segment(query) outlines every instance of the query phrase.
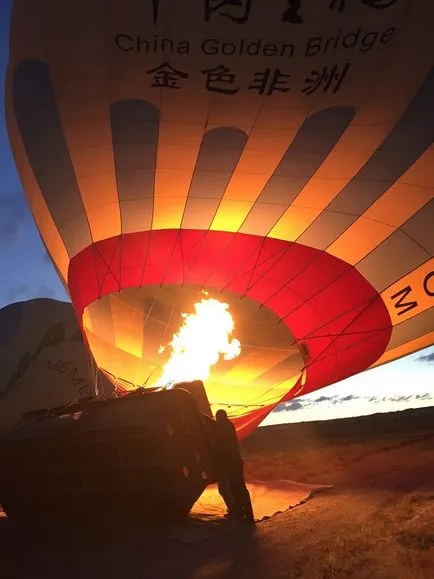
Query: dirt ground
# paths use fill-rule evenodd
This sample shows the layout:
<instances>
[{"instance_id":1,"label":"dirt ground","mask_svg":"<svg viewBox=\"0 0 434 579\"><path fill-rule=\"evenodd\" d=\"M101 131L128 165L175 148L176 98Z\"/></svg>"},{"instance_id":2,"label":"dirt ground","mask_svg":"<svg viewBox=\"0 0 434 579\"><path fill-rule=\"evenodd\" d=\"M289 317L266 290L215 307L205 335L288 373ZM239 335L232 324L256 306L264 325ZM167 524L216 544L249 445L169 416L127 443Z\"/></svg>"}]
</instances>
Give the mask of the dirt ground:
<instances>
[{"instance_id":1,"label":"dirt ground","mask_svg":"<svg viewBox=\"0 0 434 579\"><path fill-rule=\"evenodd\" d=\"M332 578L336 577L417 579L434 577L434 408L364 418L260 428L243 446L247 475L257 480L286 478L303 482L333 484L334 488L317 495L306 503L261 523L253 530L243 528L203 542L185 545L171 541L165 528L138 528L122 530L116 521L108 528L77 533L60 532L36 535L29 530L14 528L6 519L0 520L0 579L102 578L141 579L209 579Z\"/></svg>"}]
</instances>

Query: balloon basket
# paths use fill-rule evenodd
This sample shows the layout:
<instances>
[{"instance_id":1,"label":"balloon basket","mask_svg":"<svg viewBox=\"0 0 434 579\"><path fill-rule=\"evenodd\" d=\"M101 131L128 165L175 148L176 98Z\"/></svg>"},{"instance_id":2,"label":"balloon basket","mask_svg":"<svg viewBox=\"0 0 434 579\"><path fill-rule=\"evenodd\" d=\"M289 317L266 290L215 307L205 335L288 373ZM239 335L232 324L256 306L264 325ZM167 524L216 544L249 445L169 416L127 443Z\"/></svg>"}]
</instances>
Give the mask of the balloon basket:
<instances>
[{"instance_id":1,"label":"balloon basket","mask_svg":"<svg viewBox=\"0 0 434 579\"><path fill-rule=\"evenodd\" d=\"M214 469L201 413L192 393L176 388L149 393L145 390L108 400L91 400L55 410L3 432L0 436L0 502L9 518L35 524L64 521L81 524L115 519L120 521L162 521L166 519L177 519L186 515L208 484L215 481Z\"/></svg>"}]
</instances>

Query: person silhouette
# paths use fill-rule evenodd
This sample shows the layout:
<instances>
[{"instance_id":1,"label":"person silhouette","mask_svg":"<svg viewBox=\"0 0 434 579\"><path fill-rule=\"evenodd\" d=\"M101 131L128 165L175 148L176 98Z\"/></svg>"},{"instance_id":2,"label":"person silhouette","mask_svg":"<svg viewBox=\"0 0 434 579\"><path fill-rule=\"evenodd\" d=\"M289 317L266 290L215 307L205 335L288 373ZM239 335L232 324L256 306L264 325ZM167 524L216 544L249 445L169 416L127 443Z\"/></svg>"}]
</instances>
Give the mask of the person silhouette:
<instances>
[{"instance_id":1,"label":"person silhouette","mask_svg":"<svg viewBox=\"0 0 434 579\"><path fill-rule=\"evenodd\" d=\"M240 518L249 523L254 523L254 515L250 495L245 483L244 476L244 462L240 450L235 428L233 424L228 417L225 410L219 409L216 414L216 444L218 456L218 462L223 480L227 480L228 489L232 498L232 502L230 510L230 514Z\"/></svg>"}]
</instances>

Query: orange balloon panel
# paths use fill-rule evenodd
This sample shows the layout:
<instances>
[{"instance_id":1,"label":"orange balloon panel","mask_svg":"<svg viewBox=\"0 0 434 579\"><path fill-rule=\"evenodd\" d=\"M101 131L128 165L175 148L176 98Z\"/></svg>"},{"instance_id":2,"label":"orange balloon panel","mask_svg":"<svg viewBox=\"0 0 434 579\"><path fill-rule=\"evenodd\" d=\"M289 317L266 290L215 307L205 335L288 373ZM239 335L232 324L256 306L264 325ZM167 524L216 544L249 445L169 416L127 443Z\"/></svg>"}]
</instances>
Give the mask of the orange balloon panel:
<instances>
[{"instance_id":1,"label":"orange balloon panel","mask_svg":"<svg viewBox=\"0 0 434 579\"><path fill-rule=\"evenodd\" d=\"M254 400L268 409L265 392L272 391L271 406L282 397L306 393L432 343L434 323L433 295L434 149L434 43L432 37L434 3L391 0L272 2L198 0L194 2L123 0L77 0L67 5L39 0L15 0L11 25L11 45L7 84L7 122L12 147L33 215L49 252L69 290L79 320L99 364L125 385L150 381L158 342L180 327L149 314L150 302L172 310L177 321L182 310L189 311L200 288L217 293L234 311L236 332L254 321L257 307L278 320L259 346L249 348L250 334L242 334L240 357L217 364L207 386L224 403L236 404L233 394L251 402L251 424L260 419ZM284 350L302 352L297 365L281 360L275 346L285 334ZM291 388L304 367L304 383ZM283 368L278 377L268 371Z\"/></svg>"}]
</instances>

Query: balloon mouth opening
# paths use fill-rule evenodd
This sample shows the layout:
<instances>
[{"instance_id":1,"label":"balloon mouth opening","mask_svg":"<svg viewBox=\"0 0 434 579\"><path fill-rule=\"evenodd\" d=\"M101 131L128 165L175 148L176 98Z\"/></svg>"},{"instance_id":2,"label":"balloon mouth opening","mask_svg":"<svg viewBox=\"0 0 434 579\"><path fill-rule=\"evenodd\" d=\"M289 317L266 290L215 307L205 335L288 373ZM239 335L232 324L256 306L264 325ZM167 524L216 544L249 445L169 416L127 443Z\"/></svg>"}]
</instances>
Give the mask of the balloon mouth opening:
<instances>
[{"instance_id":1,"label":"balloon mouth opening","mask_svg":"<svg viewBox=\"0 0 434 579\"><path fill-rule=\"evenodd\" d=\"M103 369L119 391L133 390L140 387L151 388L171 388L175 383L200 380L204 382L213 411L222 407L238 415L276 403L295 386L306 383L305 358L290 330L273 311L248 297L209 288L205 292L200 286L150 285L139 288L131 288L105 295L85 308L82 321L84 335L99 368Z\"/></svg>"}]
</instances>

